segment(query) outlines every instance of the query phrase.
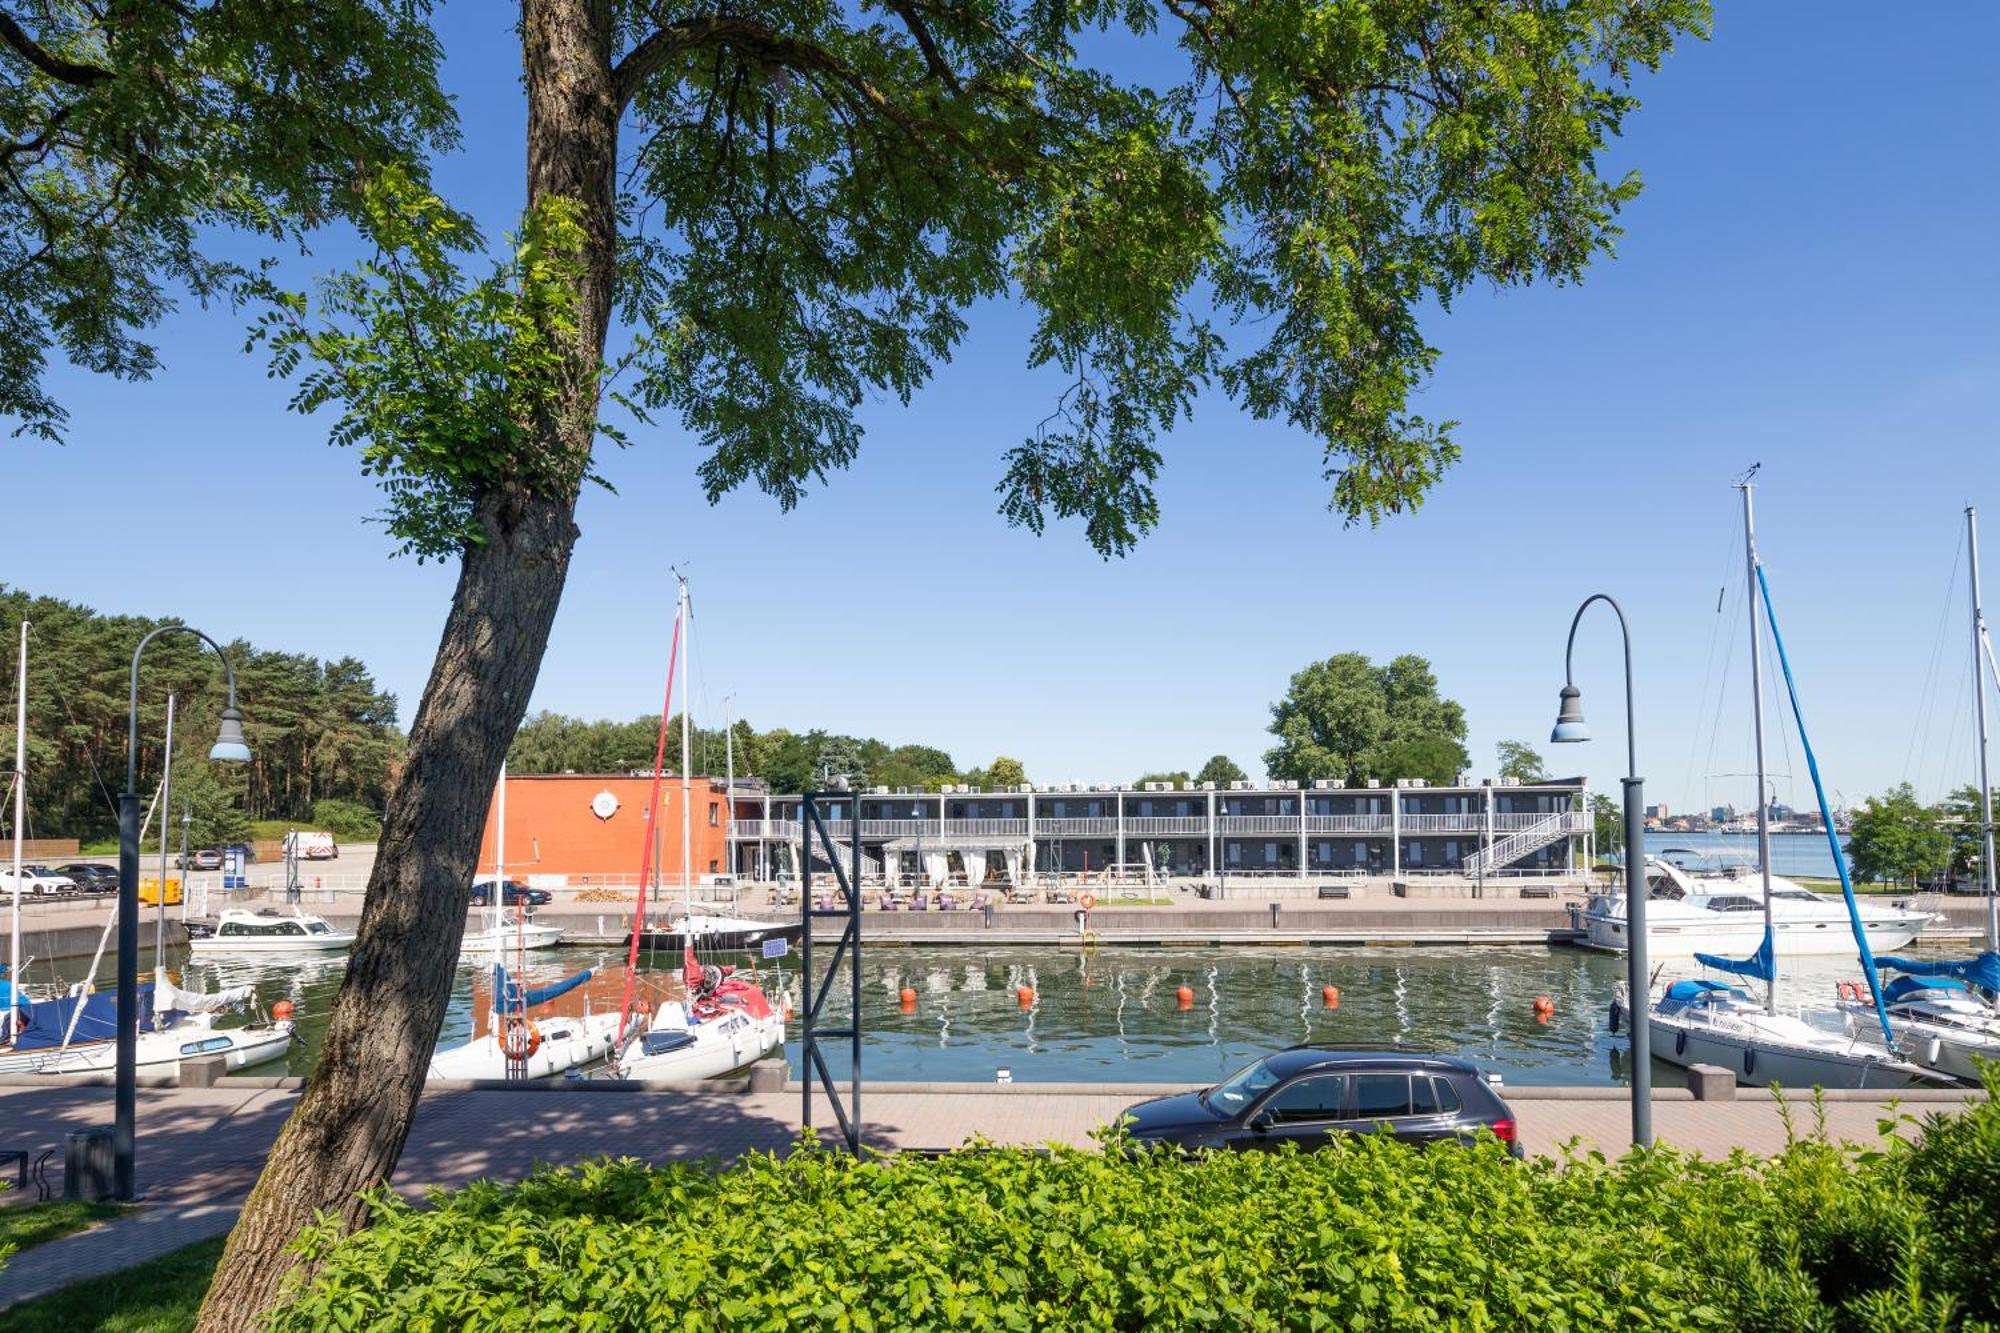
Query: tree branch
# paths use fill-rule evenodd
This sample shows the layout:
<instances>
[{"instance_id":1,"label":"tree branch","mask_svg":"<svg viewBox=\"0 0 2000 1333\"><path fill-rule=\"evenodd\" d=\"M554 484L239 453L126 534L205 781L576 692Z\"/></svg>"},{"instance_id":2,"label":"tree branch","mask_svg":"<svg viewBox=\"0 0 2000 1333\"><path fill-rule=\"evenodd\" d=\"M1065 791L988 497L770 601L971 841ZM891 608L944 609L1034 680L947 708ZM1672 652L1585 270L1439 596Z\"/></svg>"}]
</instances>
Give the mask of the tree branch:
<instances>
[{"instance_id":1,"label":"tree branch","mask_svg":"<svg viewBox=\"0 0 2000 1333\"><path fill-rule=\"evenodd\" d=\"M29 35L11 15L0 11L0 39L43 73L63 83L80 87L88 87L113 77L113 71L96 66L70 62L46 50Z\"/></svg>"},{"instance_id":2,"label":"tree branch","mask_svg":"<svg viewBox=\"0 0 2000 1333\"><path fill-rule=\"evenodd\" d=\"M916 5L905 0L885 0L887 7L902 19L922 53L930 73L955 93L963 91L961 84L920 15Z\"/></svg>"}]
</instances>

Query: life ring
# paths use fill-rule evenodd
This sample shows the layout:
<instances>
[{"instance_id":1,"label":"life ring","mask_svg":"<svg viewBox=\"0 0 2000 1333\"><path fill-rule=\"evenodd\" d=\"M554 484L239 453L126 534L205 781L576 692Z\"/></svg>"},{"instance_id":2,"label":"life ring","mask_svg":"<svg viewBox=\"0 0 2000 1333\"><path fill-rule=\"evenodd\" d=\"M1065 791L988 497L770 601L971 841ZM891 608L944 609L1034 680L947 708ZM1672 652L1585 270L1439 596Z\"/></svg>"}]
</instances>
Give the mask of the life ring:
<instances>
[{"instance_id":1,"label":"life ring","mask_svg":"<svg viewBox=\"0 0 2000 1333\"><path fill-rule=\"evenodd\" d=\"M1093 909L1097 901L1095 894L1085 890L1078 898L1078 904L1085 912Z\"/></svg>"},{"instance_id":2,"label":"life ring","mask_svg":"<svg viewBox=\"0 0 2000 1333\"><path fill-rule=\"evenodd\" d=\"M542 1039L539 1030L532 1020L520 1017L509 1018L503 1030L501 1045L507 1059L516 1063L523 1063L534 1055L539 1048Z\"/></svg>"}]
</instances>

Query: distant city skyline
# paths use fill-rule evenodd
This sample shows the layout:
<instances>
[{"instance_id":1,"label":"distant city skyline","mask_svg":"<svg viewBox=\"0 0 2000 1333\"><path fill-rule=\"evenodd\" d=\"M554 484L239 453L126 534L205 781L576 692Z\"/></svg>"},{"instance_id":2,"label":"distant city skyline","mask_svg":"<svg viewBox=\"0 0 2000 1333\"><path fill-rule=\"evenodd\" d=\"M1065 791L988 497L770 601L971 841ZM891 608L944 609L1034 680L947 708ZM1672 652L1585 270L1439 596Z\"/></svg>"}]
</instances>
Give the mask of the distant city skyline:
<instances>
[{"instance_id":1,"label":"distant city skyline","mask_svg":"<svg viewBox=\"0 0 2000 1333\"><path fill-rule=\"evenodd\" d=\"M695 581L695 716L719 726L725 695L740 719L938 745L964 768L1012 754L1035 781L1123 781L1223 754L1259 773L1269 712L1293 670L1341 651L1423 654L1470 719L1471 778L1494 774L1497 741L1527 740L1557 773L1615 794L1625 758L1617 626L1593 609L1575 660L1594 743L1549 746L1569 616L1589 592L1612 592L1632 616L1646 801L1688 811L1752 806L1739 519L1731 478L1760 461L1759 535L1831 799L1848 804L1907 779L1929 800L1971 780L1970 668L1961 510L1972 501L2000 534L2000 469L1994 465L2000 256L1990 239L2000 186L1966 164L1989 158L2000 115L1980 91L2000 12L1971 4L1916 10L1887 25L1858 2L1799 13L1740 6L1648 79L1612 164L1646 176L1620 249L1575 288L1473 294L1425 326L1444 354L1419 411L1458 422L1465 455L1419 512L1348 530L1328 513L1315 444L1282 424L1253 422L1213 393L1164 442L1160 528L1124 561L1101 562L1068 525L1035 539L995 514L1002 455L1047 412L1048 378L1023 369L1025 318L1006 302L974 309L967 343L910 405L872 403L860 459L788 515L756 493L701 502L695 441L671 425L602 460L619 494L586 494L569 589L530 709L629 719L658 709L678 562ZM180 616L214 634L322 656L358 655L414 714L449 598L454 570L389 557L374 487L242 349L242 315L188 306L165 325L159 378L134 386L64 370L51 383L74 412L67 446L10 441L5 474L31 536L9 553L5 583L117 612ZM443 12L468 144L439 174L445 190L502 236L519 201L518 94L505 15L454 5ZM1772 770L1781 802L1805 811L1813 795L1787 714L1770 709ZM2000 536L1989 537L1987 586L2000 588Z\"/></svg>"}]
</instances>

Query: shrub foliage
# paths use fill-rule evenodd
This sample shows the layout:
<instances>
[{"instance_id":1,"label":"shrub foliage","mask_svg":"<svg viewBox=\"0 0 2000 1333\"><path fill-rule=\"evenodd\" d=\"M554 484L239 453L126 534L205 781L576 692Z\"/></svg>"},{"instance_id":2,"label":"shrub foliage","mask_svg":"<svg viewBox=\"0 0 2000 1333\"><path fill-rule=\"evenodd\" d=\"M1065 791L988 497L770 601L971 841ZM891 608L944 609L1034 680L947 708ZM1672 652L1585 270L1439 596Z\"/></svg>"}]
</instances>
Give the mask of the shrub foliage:
<instances>
[{"instance_id":1,"label":"shrub foliage","mask_svg":"<svg viewBox=\"0 0 2000 1333\"><path fill-rule=\"evenodd\" d=\"M1165 1151L1133 1152L1113 1135L1106 1151L974 1149L938 1157L856 1161L815 1152L752 1157L729 1169L605 1161L437 1195L427 1208L381 1197L372 1229L342 1238L330 1223L302 1240L311 1273L276 1317L276 1328L523 1329L1542 1329L1991 1330L1994 1326L2000 1117L1989 1102L1864 1150L1805 1135L1779 1158L1706 1161L1667 1149L1610 1160L1591 1152L1516 1164L1495 1143L1417 1152L1378 1138L1340 1142L1323 1151L1188 1158Z\"/></svg>"}]
</instances>

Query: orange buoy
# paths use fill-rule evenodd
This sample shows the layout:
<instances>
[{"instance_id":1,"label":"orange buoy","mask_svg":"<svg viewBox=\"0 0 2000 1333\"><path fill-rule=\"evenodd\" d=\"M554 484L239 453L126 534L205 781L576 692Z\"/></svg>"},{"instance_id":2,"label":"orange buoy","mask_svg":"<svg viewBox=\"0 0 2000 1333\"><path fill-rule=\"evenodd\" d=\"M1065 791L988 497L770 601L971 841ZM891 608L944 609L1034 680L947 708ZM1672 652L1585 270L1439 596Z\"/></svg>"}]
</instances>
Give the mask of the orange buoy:
<instances>
[{"instance_id":1,"label":"orange buoy","mask_svg":"<svg viewBox=\"0 0 2000 1333\"><path fill-rule=\"evenodd\" d=\"M1545 1025L1550 1021L1551 1014L1547 1011L1536 1010L1535 1016L1538 1023Z\"/></svg>"},{"instance_id":2,"label":"orange buoy","mask_svg":"<svg viewBox=\"0 0 2000 1333\"><path fill-rule=\"evenodd\" d=\"M1183 985L1176 990L1177 1006L1180 1010L1187 1010L1192 1008L1194 999L1194 993L1190 987Z\"/></svg>"},{"instance_id":3,"label":"orange buoy","mask_svg":"<svg viewBox=\"0 0 2000 1333\"><path fill-rule=\"evenodd\" d=\"M905 1012L913 1010L916 1006L917 998L916 992L913 988L905 987L900 990L900 1001L901 1007Z\"/></svg>"},{"instance_id":4,"label":"orange buoy","mask_svg":"<svg viewBox=\"0 0 2000 1333\"><path fill-rule=\"evenodd\" d=\"M271 1005L271 1015L274 1020L279 1021L291 1020L295 1013L295 1005L290 999L280 999Z\"/></svg>"},{"instance_id":5,"label":"orange buoy","mask_svg":"<svg viewBox=\"0 0 2000 1333\"><path fill-rule=\"evenodd\" d=\"M1334 1009L1339 1007L1341 997L1339 987L1330 984L1322 987L1322 999L1324 1007L1328 1009Z\"/></svg>"},{"instance_id":6,"label":"orange buoy","mask_svg":"<svg viewBox=\"0 0 2000 1333\"><path fill-rule=\"evenodd\" d=\"M1019 986L1016 991L1017 1004L1020 1009L1025 1010L1031 1008L1035 1001L1035 993L1032 988L1025 986Z\"/></svg>"},{"instance_id":7,"label":"orange buoy","mask_svg":"<svg viewBox=\"0 0 2000 1333\"><path fill-rule=\"evenodd\" d=\"M1538 996L1534 999L1533 1006L1534 1012L1538 1015L1546 1017L1554 1012L1554 1002L1547 996Z\"/></svg>"}]
</instances>

